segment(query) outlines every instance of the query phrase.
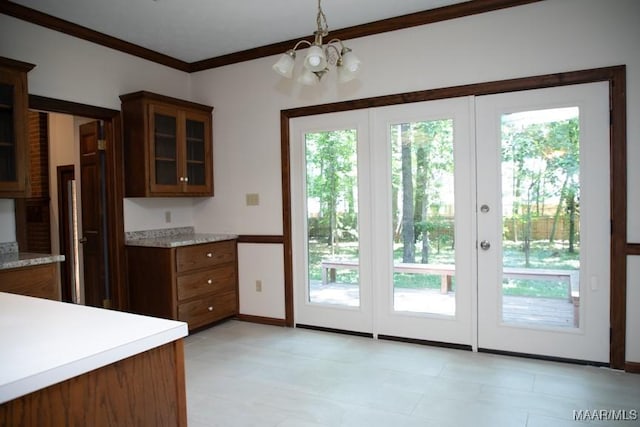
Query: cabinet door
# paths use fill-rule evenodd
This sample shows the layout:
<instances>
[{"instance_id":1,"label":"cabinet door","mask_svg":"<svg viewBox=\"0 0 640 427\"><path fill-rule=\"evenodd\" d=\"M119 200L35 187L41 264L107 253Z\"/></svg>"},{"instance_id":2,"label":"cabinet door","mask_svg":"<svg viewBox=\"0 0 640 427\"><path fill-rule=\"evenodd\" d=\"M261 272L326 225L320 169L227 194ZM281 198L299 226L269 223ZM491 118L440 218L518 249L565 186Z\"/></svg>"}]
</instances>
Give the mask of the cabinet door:
<instances>
[{"instance_id":1,"label":"cabinet door","mask_svg":"<svg viewBox=\"0 0 640 427\"><path fill-rule=\"evenodd\" d=\"M211 131L211 115L203 112L187 110L185 113L185 168L183 173L185 186L184 191L190 193L211 193L212 186Z\"/></svg>"},{"instance_id":2,"label":"cabinet door","mask_svg":"<svg viewBox=\"0 0 640 427\"><path fill-rule=\"evenodd\" d=\"M25 157L26 151L26 113L27 109L26 92L26 74L0 68L0 195L11 197L26 196L26 174L25 169L26 161Z\"/></svg>"},{"instance_id":3,"label":"cabinet door","mask_svg":"<svg viewBox=\"0 0 640 427\"><path fill-rule=\"evenodd\" d=\"M149 104L149 133L150 137L149 146L149 187L151 193L173 193L181 191L181 168L183 152L180 145L180 136L182 132L180 118L176 109L154 104Z\"/></svg>"}]
</instances>

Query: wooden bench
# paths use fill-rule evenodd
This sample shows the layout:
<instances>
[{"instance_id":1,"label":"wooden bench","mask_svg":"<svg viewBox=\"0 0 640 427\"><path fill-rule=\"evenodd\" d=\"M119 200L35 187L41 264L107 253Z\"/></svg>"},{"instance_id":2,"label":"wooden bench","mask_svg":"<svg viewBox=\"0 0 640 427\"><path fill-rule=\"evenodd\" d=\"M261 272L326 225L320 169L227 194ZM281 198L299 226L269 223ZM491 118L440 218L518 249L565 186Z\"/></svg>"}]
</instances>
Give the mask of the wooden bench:
<instances>
[{"instance_id":1,"label":"wooden bench","mask_svg":"<svg viewBox=\"0 0 640 427\"><path fill-rule=\"evenodd\" d=\"M510 267L503 267L503 277L509 279L550 280L563 281L567 286L567 297L569 301L575 304L576 300L579 296L579 272L574 270L541 269ZM455 265L444 264L395 263L394 266L394 272L404 273L441 275L441 293L445 294L451 291L452 278L455 274ZM336 269L358 270L359 264L357 260L346 260L324 260L321 262L322 276L322 285L336 282Z\"/></svg>"}]
</instances>

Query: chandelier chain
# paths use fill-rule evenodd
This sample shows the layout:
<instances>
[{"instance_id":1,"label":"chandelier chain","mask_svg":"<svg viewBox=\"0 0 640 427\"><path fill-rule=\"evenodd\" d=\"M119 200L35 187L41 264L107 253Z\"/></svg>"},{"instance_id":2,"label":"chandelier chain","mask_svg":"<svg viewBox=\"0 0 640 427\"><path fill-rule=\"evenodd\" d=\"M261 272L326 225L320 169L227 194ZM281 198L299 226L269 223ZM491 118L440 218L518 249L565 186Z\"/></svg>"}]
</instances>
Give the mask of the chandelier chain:
<instances>
[{"instance_id":1,"label":"chandelier chain","mask_svg":"<svg viewBox=\"0 0 640 427\"><path fill-rule=\"evenodd\" d=\"M325 36L328 35L328 25L326 17L321 7L321 0L318 0L318 4L317 23L317 33L321 35L321 36Z\"/></svg>"}]
</instances>

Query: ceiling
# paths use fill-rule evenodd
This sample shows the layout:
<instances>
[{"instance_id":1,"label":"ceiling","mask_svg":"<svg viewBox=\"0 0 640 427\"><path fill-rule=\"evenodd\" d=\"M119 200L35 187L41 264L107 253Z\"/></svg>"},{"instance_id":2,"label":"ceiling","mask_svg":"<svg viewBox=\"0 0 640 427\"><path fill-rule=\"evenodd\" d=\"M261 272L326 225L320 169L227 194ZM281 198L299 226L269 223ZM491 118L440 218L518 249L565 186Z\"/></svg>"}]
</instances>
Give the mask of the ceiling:
<instances>
[{"instance_id":1,"label":"ceiling","mask_svg":"<svg viewBox=\"0 0 640 427\"><path fill-rule=\"evenodd\" d=\"M131 43L189 64L311 35L316 28L317 0L12 0L11 2ZM464 2L464 0L323 0L322 5L330 31L345 28Z\"/></svg>"}]
</instances>

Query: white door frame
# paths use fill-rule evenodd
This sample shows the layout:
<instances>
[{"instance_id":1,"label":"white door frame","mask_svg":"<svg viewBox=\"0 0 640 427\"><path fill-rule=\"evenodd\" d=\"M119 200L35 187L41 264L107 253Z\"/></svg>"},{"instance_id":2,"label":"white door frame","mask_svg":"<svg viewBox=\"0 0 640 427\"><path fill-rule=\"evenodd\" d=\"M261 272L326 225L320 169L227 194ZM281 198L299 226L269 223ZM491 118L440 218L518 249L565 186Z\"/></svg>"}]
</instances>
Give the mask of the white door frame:
<instances>
[{"instance_id":1,"label":"white door frame","mask_svg":"<svg viewBox=\"0 0 640 427\"><path fill-rule=\"evenodd\" d=\"M612 223L611 244L611 351L609 360L610 368L625 369L627 256L636 254L636 245L627 243L627 222L626 103L626 68L623 64L615 66L549 74L418 91L335 103L280 110L283 229L282 241L284 254L284 278L285 318L281 320L273 320L287 326L294 326L295 320L294 311L292 231L290 159L289 147L290 119L330 112L347 111L373 107L473 95L477 96L498 93L603 81L610 83L611 135L609 142L611 149L612 174L610 178Z\"/></svg>"}]
</instances>

